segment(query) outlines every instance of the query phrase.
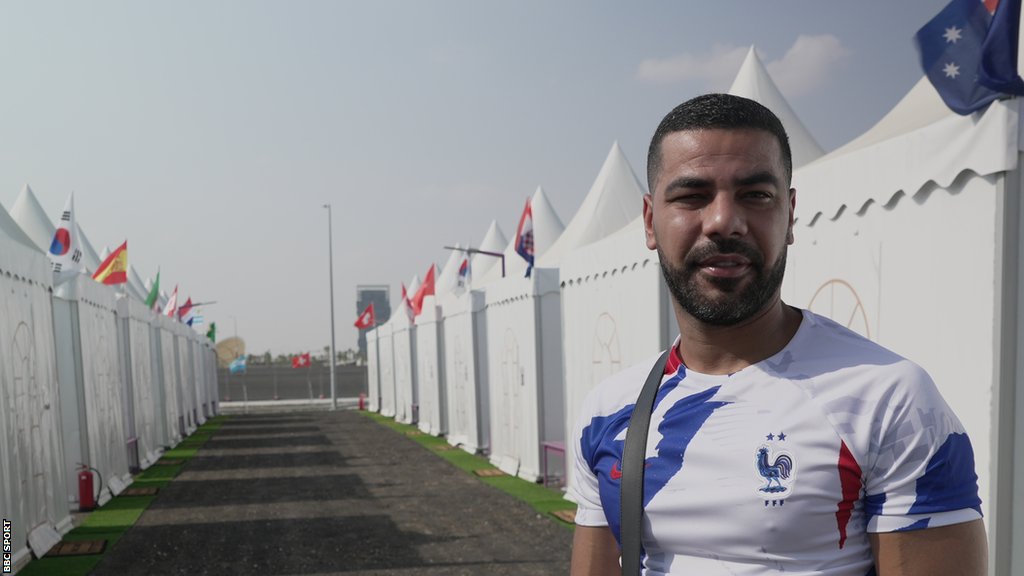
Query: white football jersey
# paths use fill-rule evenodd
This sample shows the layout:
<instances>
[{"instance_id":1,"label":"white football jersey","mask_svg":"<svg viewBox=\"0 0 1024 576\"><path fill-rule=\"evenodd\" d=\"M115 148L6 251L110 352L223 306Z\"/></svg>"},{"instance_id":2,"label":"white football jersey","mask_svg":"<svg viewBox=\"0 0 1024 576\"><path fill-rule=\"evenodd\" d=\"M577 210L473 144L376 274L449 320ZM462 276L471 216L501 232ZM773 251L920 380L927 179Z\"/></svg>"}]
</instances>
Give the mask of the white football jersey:
<instances>
[{"instance_id":1,"label":"white football jersey","mask_svg":"<svg viewBox=\"0 0 1024 576\"><path fill-rule=\"evenodd\" d=\"M776 355L730 375L706 375L687 370L673 353L656 398L646 450L643 545L645 574L761 574L780 571L789 574L866 575L875 572L867 533L922 529L981 518L972 447L963 428L922 368L822 316L803 310L803 321L790 343ZM629 417L655 358L604 381L587 397L571 448L576 477L568 496L578 504L577 525L609 526L619 539L621 458Z\"/></svg>"}]
</instances>

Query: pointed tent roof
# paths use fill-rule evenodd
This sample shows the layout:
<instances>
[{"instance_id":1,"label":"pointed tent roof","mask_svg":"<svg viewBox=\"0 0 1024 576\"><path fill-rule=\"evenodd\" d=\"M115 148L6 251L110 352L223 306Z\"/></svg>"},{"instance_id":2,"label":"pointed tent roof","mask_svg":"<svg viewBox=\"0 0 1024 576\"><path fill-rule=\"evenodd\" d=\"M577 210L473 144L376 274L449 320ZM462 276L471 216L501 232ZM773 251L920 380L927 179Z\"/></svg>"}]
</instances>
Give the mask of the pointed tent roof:
<instances>
[{"instance_id":1,"label":"pointed tent roof","mask_svg":"<svg viewBox=\"0 0 1024 576\"><path fill-rule=\"evenodd\" d=\"M757 55L754 46L751 46L746 57L728 93L752 99L768 108L779 117L789 136L794 168L802 166L822 156L824 151L799 119L772 79Z\"/></svg>"},{"instance_id":2,"label":"pointed tent roof","mask_svg":"<svg viewBox=\"0 0 1024 576\"><path fill-rule=\"evenodd\" d=\"M126 288L126 292L132 297L140 302L144 302L148 293L144 288L140 278L134 268L129 263L128 270L128 280Z\"/></svg>"},{"instance_id":3,"label":"pointed tent roof","mask_svg":"<svg viewBox=\"0 0 1024 576\"><path fill-rule=\"evenodd\" d=\"M541 259L550 247L554 244L565 228L546 195L542 187L538 187L531 199L531 208L534 232L535 264ZM506 277L524 277L527 267L527 263L515 250L515 235L509 241L503 252L505 256ZM501 271L500 266L493 266L483 278L478 286L482 286L501 278Z\"/></svg>"},{"instance_id":4,"label":"pointed tent roof","mask_svg":"<svg viewBox=\"0 0 1024 576\"><path fill-rule=\"evenodd\" d=\"M479 250L490 252L501 252L508 242L506 237L497 223L496 220L492 220L488 229L478 247ZM476 254L472 256L470 263L471 269L471 284L472 282L472 276L477 276L482 277L490 271L492 267L497 267L500 277L500 259L486 254Z\"/></svg>"},{"instance_id":5,"label":"pointed tent roof","mask_svg":"<svg viewBox=\"0 0 1024 576\"><path fill-rule=\"evenodd\" d=\"M457 250L452 250L444 266L436 272L437 274L435 282L435 296L439 296L453 290L457 284L458 269L464 257L464 252ZM454 248L460 248L460 244L456 243Z\"/></svg>"},{"instance_id":6,"label":"pointed tent roof","mask_svg":"<svg viewBox=\"0 0 1024 576\"><path fill-rule=\"evenodd\" d=\"M30 249L37 252L43 252L10 215L7 210L0 204L0 230L12 239Z\"/></svg>"},{"instance_id":7,"label":"pointed tent roof","mask_svg":"<svg viewBox=\"0 0 1024 576\"><path fill-rule=\"evenodd\" d=\"M97 270L103 259L96 251L84 230L80 222L76 221L81 242L83 257L83 262L86 272L91 275Z\"/></svg>"},{"instance_id":8,"label":"pointed tent roof","mask_svg":"<svg viewBox=\"0 0 1024 576\"><path fill-rule=\"evenodd\" d=\"M1019 114L1019 99L997 100L981 112L962 117L946 108L930 83L923 77L888 114L865 133L842 147L794 172L794 187L815 192L803 195L797 203L797 221L812 226L819 215L836 220L849 208L851 213L860 213L874 203L886 206L901 194L912 195L929 181L946 188L964 171L970 170L981 176L1014 169L1018 164Z\"/></svg>"},{"instance_id":9,"label":"pointed tent roof","mask_svg":"<svg viewBox=\"0 0 1024 576\"><path fill-rule=\"evenodd\" d=\"M41 251L47 252L53 240L56 229L35 195L30 186L26 183L19 194L10 212L11 217L15 220L24 232Z\"/></svg>"},{"instance_id":10,"label":"pointed tent roof","mask_svg":"<svg viewBox=\"0 0 1024 576\"><path fill-rule=\"evenodd\" d=\"M834 157L890 139L913 131L955 114L944 103L927 77L922 76L912 89L880 120L866 132L830 153L827 157Z\"/></svg>"},{"instance_id":11,"label":"pointed tent roof","mask_svg":"<svg viewBox=\"0 0 1024 576\"><path fill-rule=\"evenodd\" d=\"M640 183L616 140L611 148L595 180L576 213L556 242L537 262L537 267L557 267L562 257L573 249L596 241L620 229L639 214L645 189Z\"/></svg>"}]
</instances>

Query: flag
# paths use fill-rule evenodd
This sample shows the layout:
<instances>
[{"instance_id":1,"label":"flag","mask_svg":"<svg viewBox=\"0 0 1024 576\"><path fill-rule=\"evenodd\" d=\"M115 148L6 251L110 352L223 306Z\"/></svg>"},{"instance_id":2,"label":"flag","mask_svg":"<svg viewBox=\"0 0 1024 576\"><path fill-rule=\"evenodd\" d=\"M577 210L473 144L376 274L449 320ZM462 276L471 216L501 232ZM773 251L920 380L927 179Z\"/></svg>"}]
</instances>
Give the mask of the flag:
<instances>
[{"instance_id":1,"label":"flag","mask_svg":"<svg viewBox=\"0 0 1024 576\"><path fill-rule=\"evenodd\" d=\"M69 196L56 227L55 233L48 254L54 274L54 286L74 277L82 271L84 267L82 261L83 254L80 248L80 232L77 227L74 215L73 191Z\"/></svg>"},{"instance_id":2,"label":"flag","mask_svg":"<svg viewBox=\"0 0 1024 576\"><path fill-rule=\"evenodd\" d=\"M209 328L206 333L206 337L212 342L216 342L216 323L211 321Z\"/></svg>"},{"instance_id":3,"label":"flag","mask_svg":"<svg viewBox=\"0 0 1024 576\"><path fill-rule=\"evenodd\" d=\"M460 288L466 288L469 284L471 275L469 258L467 255L462 262L458 270L457 281L457 286Z\"/></svg>"},{"instance_id":4,"label":"flag","mask_svg":"<svg viewBox=\"0 0 1024 576\"><path fill-rule=\"evenodd\" d=\"M1024 95L1024 82L1018 72L1018 49L1021 0L999 0L987 34L982 44L982 49L979 82L991 89L1007 94Z\"/></svg>"},{"instance_id":5,"label":"flag","mask_svg":"<svg viewBox=\"0 0 1024 576\"><path fill-rule=\"evenodd\" d=\"M534 241L533 224L531 203L528 198L517 229L514 247L516 252L527 261L528 266L524 277L530 277L534 263Z\"/></svg>"},{"instance_id":6,"label":"flag","mask_svg":"<svg viewBox=\"0 0 1024 576\"><path fill-rule=\"evenodd\" d=\"M943 10L918 31L915 37L922 67L929 80L948 107L958 114L965 115L980 110L1001 96L1013 94L1024 94L1024 85L1016 71L1020 0L1005 0L996 7L996 19L991 15L989 3L978 0L952 0Z\"/></svg>"},{"instance_id":7,"label":"flag","mask_svg":"<svg viewBox=\"0 0 1024 576\"><path fill-rule=\"evenodd\" d=\"M432 263L425 276L423 281L412 298L411 305L413 309L414 317L419 315L422 310L423 302L426 296L435 294L435 266Z\"/></svg>"},{"instance_id":8,"label":"flag","mask_svg":"<svg viewBox=\"0 0 1024 576\"><path fill-rule=\"evenodd\" d=\"M402 296L403 306L410 322L414 320L415 316L413 308L407 293L406 287L405 287L403 282L401 285L402 289Z\"/></svg>"},{"instance_id":9,"label":"flag","mask_svg":"<svg viewBox=\"0 0 1024 576\"><path fill-rule=\"evenodd\" d=\"M168 300L163 312L164 315L170 317L174 318L176 316L177 308L177 284Z\"/></svg>"},{"instance_id":10,"label":"flag","mask_svg":"<svg viewBox=\"0 0 1024 576\"><path fill-rule=\"evenodd\" d=\"M159 294L160 274L159 270L147 296L145 303L148 308L152 310L157 311Z\"/></svg>"},{"instance_id":11,"label":"flag","mask_svg":"<svg viewBox=\"0 0 1024 576\"><path fill-rule=\"evenodd\" d=\"M193 324L194 316L193 304L192 304L190 296L183 305L178 310L178 319L190 326Z\"/></svg>"},{"instance_id":12,"label":"flag","mask_svg":"<svg viewBox=\"0 0 1024 576\"><path fill-rule=\"evenodd\" d=\"M101 283L110 285L117 284L123 284L127 282L128 257L127 252L127 241L126 241L107 256L97 269L93 275L93 279Z\"/></svg>"},{"instance_id":13,"label":"flag","mask_svg":"<svg viewBox=\"0 0 1024 576\"><path fill-rule=\"evenodd\" d=\"M244 374L246 371L246 356L240 356L234 360L230 363L229 368L230 374L235 374L240 373Z\"/></svg>"},{"instance_id":14,"label":"flag","mask_svg":"<svg viewBox=\"0 0 1024 576\"><path fill-rule=\"evenodd\" d=\"M292 368L300 368L309 367L311 363L310 353L302 353L304 354L299 354L292 357Z\"/></svg>"},{"instance_id":15,"label":"flag","mask_svg":"<svg viewBox=\"0 0 1024 576\"><path fill-rule=\"evenodd\" d=\"M376 323L374 307L372 301L360 315L355 322L354 325L358 330L365 330L373 327Z\"/></svg>"}]
</instances>

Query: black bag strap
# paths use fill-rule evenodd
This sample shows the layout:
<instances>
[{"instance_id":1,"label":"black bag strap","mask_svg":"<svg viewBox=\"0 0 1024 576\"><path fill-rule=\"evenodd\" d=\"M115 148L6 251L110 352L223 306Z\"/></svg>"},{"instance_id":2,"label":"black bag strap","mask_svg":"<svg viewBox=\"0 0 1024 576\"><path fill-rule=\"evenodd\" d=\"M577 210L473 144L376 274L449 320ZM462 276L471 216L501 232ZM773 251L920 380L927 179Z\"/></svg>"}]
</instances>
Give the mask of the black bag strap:
<instances>
[{"instance_id":1,"label":"black bag strap","mask_svg":"<svg viewBox=\"0 0 1024 576\"><path fill-rule=\"evenodd\" d=\"M622 457L620 489L620 520L621 564L623 576L637 576L641 575L640 556L642 529L644 476L646 447L651 415L656 395L662 380L670 349L662 354L652 369L639 395L629 422Z\"/></svg>"}]
</instances>

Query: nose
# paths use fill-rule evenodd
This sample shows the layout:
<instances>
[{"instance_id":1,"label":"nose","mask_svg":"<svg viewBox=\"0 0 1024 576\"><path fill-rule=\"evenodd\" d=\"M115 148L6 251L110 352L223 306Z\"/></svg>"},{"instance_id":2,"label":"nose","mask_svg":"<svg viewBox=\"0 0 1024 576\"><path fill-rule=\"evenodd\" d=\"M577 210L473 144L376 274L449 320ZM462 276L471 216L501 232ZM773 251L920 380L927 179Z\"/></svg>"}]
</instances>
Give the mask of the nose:
<instances>
[{"instance_id":1,"label":"nose","mask_svg":"<svg viewBox=\"0 0 1024 576\"><path fill-rule=\"evenodd\" d=\"M715 195L713 200L704 207L702 216L703 220L703 232L706 237L721 237L742 236L747 233L747 227L746 218L742 208L731 193L720 192Z\"/></svg>"}]
</instances>

